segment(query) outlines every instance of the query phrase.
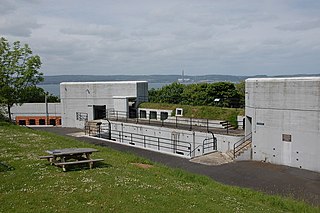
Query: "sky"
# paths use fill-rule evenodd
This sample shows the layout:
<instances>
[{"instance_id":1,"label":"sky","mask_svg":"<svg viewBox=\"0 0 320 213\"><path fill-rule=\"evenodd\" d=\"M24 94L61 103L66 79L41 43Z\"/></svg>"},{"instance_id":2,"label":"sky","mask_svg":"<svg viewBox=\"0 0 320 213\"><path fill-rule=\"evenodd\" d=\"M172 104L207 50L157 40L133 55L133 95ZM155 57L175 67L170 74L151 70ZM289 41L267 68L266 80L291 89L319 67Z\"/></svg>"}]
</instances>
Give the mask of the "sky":
<instances>
[{"instance_id":1,"label":"sky","mask_svg":"<svg viewBox=\"0 0 320 213\"><path fill-rule=\"evenodd\" d=\"M11 43L17 40L29 44L34 53L40 56L43 64L40 71L47 75L84 75L88 74L99 75L147 75L158 74L162 75L181 74L183 69L185 75L207 75L211 74L234 75L271 75L304 74L320 74L320 0L181 0L67 0L0 0L0 36L6 38Z\"/></svg>"}]
</instances>

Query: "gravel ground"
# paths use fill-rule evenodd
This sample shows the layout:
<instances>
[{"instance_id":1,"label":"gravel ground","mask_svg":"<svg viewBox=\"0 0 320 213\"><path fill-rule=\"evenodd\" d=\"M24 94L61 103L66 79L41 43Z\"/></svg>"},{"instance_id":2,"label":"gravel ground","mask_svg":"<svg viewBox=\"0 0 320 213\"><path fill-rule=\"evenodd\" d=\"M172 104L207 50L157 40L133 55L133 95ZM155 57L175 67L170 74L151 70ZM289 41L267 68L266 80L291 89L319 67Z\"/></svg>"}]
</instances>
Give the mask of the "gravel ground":
<instances>
[{"instance_id":1,"label":"gravel ground","mask_svg":"<svg viewBox=\"0 0 320 213\"><path fill-rule=\"evenodd\" d=\"M82 135L71 133L81 132L81 130L72 128L50 127L43 128L36 128L34 129L51 132L62 135L67 135L76 139L90 143L111 148L122 151L131 152L155 162L161 163L167 166L183 169L190 172L208 176L221 183L254 189L269 194L276 194L295 198L293 199L303 200L316 206L320 206L320 173L310 171L301 169L253 161L241 161L218 165L207 165L191 162L187 159L170 155L164 154L124 145L118 143L102 141L102 140L86 137L78 137Z\"/></svg>"}]
</instances>

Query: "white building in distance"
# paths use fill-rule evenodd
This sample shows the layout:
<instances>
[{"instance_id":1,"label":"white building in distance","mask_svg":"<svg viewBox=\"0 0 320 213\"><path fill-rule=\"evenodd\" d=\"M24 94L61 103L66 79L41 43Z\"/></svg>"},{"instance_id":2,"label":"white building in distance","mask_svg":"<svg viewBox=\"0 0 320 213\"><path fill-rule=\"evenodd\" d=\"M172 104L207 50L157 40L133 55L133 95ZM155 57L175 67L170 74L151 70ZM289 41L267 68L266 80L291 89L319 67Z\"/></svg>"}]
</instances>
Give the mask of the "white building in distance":
<instances>
[{"instance_id":1,"label":"white building in distance","mask_svg":"<svg viewBox=\"0 0 320 213\"><path fill-rule=\"evenodd\" d=\"M107 112L111 110L122 112L125 115L132 112L132 116L136 116L136 109L139 103L144 102L148 100L148 81L118 81L116 82L64 82L60 84L60 89L62 125L64 127L71 127L84 128L85 122L87 120L92 120L105 118Z\"/></svg>"},{"instance_id":2,"label":"white building in distance","mask_svg":"<svg viewBox=\"0 0 320 213\"><path fill-rule=\"evenodd\" d=\"M245 105L246 117L246 135L252 133L252 160L263 161L316 171L320 172L320 77L302 77L300 78L254 78L246 80L246 101Z\"/></svg>"}]
</instances>

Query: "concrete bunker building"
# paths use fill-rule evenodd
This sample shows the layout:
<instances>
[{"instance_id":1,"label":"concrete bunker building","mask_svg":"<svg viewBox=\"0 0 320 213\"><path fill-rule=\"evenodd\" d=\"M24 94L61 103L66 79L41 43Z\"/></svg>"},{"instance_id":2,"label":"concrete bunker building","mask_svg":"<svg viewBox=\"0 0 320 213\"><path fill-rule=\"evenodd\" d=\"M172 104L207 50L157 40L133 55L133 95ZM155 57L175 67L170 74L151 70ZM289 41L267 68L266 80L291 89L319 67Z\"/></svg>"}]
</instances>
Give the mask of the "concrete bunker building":
<instances>
[{"instance_id":1,"label":"concrete bunker building","mask_svg":"<svg viewBox=\"0 0 320 213\"><path fill-rule=\"evenodd\" d=\"M117 82L64 82L60 84L60 89L62 125L64 127L71 127L84 128L86 120L95 120L105 118L107 113L113 110L123 112L123 115L136 116L136 110L139 103L144 102L148 100L148 81L119 81Z\"/></svg>"},{"instance_id":2,"label":"concrete bunker building","mask_svg":"<svg viewBox=\"0 0 320 213\"><path fill-rule=\"evenodd\" d=\"M245 99L246 125L246 135L252 134L252 160L269 162L271 163L306 169L320 172L320 77L301 77L297 78L252 78L246 80L246 95Z\"/></svg>"}]
</instances>

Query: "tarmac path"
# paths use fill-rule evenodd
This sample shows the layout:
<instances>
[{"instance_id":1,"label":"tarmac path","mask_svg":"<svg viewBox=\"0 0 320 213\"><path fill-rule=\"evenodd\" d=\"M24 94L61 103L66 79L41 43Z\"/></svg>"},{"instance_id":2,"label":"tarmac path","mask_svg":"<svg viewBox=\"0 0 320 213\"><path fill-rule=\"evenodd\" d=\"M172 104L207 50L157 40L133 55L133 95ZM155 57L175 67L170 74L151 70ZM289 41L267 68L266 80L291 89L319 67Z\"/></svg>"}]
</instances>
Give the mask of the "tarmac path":
<instances>
[{"instance_id":1,"label":"tarmac path","mask_svg":"<svg viewBox=\"0 0 320 213\"><path fill-rule=\"evenodd\" d=\"M126 152L130 152L155 162L163 164L170 167L183 169L190 172L208 176L217 181L225 184L249 188L267 193L268 194L275 194L293 198L299 200L303 200L306 202L316 206L320 206L320 173L301 169L254 161L241 161L220 165L205 165L191 162L187 159L165 154L134 147L88 137L74 137L75 139L102 146L109 147L113 149ZM38 130L51 132L56 134L70 136L69 134L84 131L73 128L49 127L45 127L43 128L33 128Z\"/></svg>"}]
</instances>

